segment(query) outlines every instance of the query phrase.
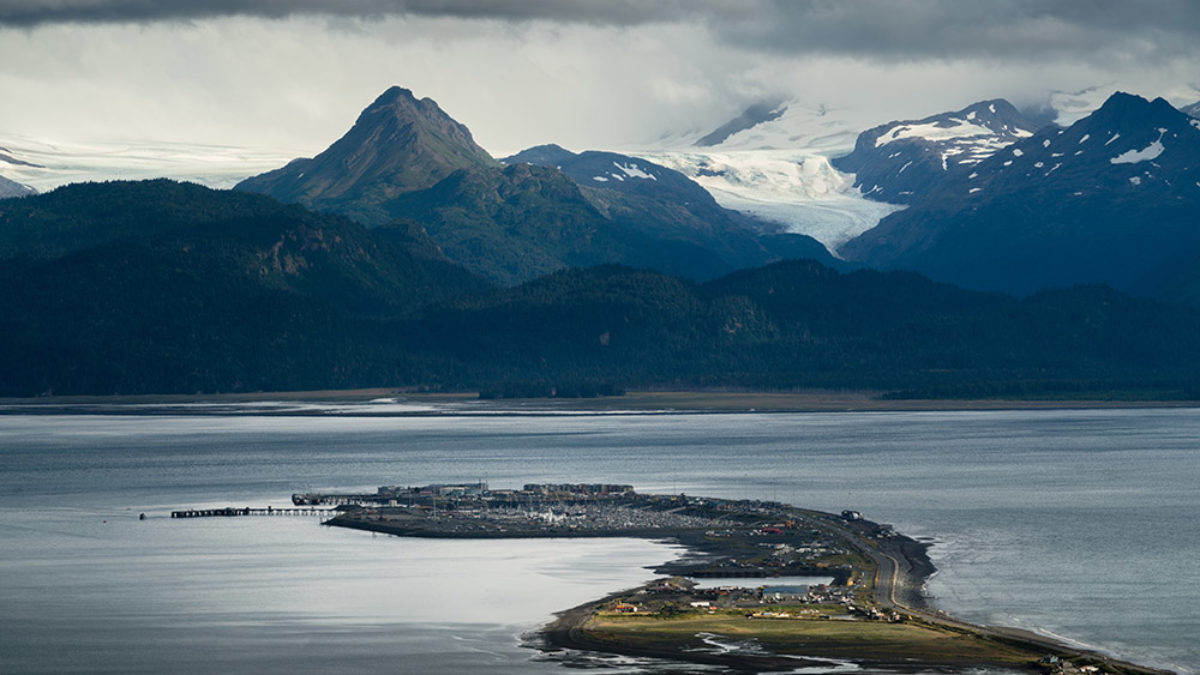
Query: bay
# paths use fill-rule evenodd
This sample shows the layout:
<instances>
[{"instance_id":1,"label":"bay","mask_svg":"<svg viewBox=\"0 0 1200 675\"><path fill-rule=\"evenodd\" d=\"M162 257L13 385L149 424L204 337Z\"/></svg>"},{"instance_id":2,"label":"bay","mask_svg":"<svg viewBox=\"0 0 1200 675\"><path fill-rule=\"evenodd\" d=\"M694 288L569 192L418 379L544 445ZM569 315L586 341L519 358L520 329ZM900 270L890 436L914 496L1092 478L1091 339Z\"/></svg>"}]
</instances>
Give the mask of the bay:
<instances>
[{"instance_id":1,"label":"bay","mask_svg":"<svg viewBox=\"0 0 1200 675\"><path fill-rule=\"evenodd\" d=\"M564 659L545 659L523 637L559 610L648 579L646 567L674 557L671 547L645 541L443 542L384 537L326 528L306 518L247 518L171 521L166 513L182 507L287 505L290 493L304 489L373 490L377 485L487 480L494 488L534 482L621 482L645 491L779 500L834 512L849 508L935 543L931 554L940 570L929 586L938 606L972 621L1022 626L1108 650L1122 657L1191 674L1200 670L1200 654L1191 639L1200 632L1200 567L1194 564L1200 533L1200 410L1137 410L691 415L425 415L394 417L313 416L259 416L242 411L203 415L0 415L0 607L0 670L7 672L310 672L352 669L367 672L562 672ZM668 666L602 658L586 664L631 672L658 671Z\"/></svg>"}]
</instances>

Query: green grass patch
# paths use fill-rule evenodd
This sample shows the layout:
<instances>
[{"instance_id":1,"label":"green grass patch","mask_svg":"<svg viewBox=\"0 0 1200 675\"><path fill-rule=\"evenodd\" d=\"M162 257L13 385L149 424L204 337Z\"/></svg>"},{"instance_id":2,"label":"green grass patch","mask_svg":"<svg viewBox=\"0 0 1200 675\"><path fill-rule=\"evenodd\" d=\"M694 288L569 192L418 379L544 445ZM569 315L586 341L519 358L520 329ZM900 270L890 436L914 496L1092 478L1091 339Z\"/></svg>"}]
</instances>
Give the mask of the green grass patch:
<instances>
[{"instance_id":1,"label":"green grass patch","mask_svg":"<svg viewBox=\"0 0 1200 675\"><path fill-rule=\"evenodd\" d=\"M915 624L813 619L748 619L743 612L718 612L680 615L671 617L611 616L593 617L584 628L592 638L609 643L660 649L699 646L698 633L710 633L738 639L754 638L762 645L781 654L857 659L895 663L911 662L948 665L987 664L1019 665L1037 661L1041 653L1004 644L973 634Z\"/></svg>"}]
</instances>

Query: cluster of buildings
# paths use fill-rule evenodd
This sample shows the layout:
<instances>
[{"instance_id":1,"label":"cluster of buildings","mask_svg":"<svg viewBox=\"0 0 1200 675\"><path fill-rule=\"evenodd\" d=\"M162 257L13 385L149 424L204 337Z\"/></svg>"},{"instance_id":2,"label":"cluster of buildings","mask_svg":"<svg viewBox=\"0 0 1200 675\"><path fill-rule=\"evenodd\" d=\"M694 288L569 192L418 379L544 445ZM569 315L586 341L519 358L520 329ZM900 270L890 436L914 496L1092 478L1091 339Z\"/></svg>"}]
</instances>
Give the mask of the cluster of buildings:
<instances>
[{"instance_id":1,"label":"cluster of buildings","mask_svg":"<svg viewBox=\"0 0 1200 675\"><path fill-rule=\"evenodd\" d=\"M631 594L613 602L607 609L618 614L670 614L682 612L714 612L724 610L745 611L748 618L763 619L831 619L885 621L896 622L902 619L896 612L856 606L851 588L823 584L811 586L804 590L796 587L724 585L700 587L693 581L684 578L657 579Z\"/></svg>"},{"instance_id":2,"label":"cluster of buildings","mask_svg":"<svg viewBox=\"0 0 1200 675\"><path fill-rule=\"evenodd\" d=\"M568 484L527 484L521 489L490 489L486 482L451 484L434 484L417 487L381 486L373 493L298 493L291 495L295 505L315 505L319 504L379 506L423 505L441 508L456 508L474 505L536 503L549 501L569 503L581 501L614 500L636 494L632 485L588 483Z\"/></svg>"}]
</instances>

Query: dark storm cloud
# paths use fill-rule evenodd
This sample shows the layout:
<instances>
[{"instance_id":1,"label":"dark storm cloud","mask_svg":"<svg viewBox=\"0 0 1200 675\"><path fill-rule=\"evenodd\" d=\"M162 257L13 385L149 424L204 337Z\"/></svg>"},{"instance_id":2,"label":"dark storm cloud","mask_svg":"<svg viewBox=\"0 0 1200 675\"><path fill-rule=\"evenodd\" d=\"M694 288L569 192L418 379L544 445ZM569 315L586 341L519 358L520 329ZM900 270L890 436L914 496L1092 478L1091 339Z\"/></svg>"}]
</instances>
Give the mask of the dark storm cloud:
<instances>
[{"instance_id":1,"label":"dark storm cloud","mask_svg":"<svg viewBox=\"0 0 1200 675\"><path fill-rule=\"evenodd\" d=\"M393 16L419 16L524 22L536 20L580 24L631 26L663 22L706 25L719 41L749 49L796 55L821 54L910 59L936 58L1077 56L1083 58L1128 58L1194 56L1200 48L1200 2L1193 0L869 0L308 0L0 0L0 26L31 27L56 23L113 23L175 21L234 16L281 18L292 16L324 16L372 19Z\"/></svg>"},{"instance_id":2,"label":"dark storm cloud","mask_svg":"<svg viewBox=\"0 0 1200 675\"><path fill-rule=\"evenodd\" d=\"M1196 54L1200 40L1200 4L1194 0L1021 0L859 0L854 2L818 1L799 3L777 0L760 3L758 12L741 14L724 11L717 31L728 41L780 52L825 53L907 58L1010 57L1066 55L1091 56L1164 56Z\"/></svg>"}]
</instances>

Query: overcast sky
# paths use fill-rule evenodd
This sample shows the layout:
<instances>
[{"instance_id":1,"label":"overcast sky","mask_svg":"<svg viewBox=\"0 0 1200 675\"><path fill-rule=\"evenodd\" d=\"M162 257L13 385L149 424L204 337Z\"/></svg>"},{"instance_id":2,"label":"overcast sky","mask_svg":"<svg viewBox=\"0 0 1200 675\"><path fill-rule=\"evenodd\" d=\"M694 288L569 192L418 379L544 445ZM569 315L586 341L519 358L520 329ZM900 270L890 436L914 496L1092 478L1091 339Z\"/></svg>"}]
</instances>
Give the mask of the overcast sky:
<instances>
[{"instance_id":1,"label":"overcast sky","mask_svg":"<svg viewBox=\"0 0 1200 675\"><path fill-rule=\"evenodd\" d=\"M966 0L744 1L498 0L0 0L0 137L16 135L51 141L142 139L250 146L313 154L347 130L359 111L390 85L397 84L434 99L497 156L542 142L557 142L573 149L635 147L664 133L709 130L757 99L780 97L831 107L868 125L955 109L982 98L1007 97L1019 105L1039 102L1053 90L1121 89L1182 104L1200 99L1200 2L1189 0L1100 1Z\"/></svg>"}]
</instances>

